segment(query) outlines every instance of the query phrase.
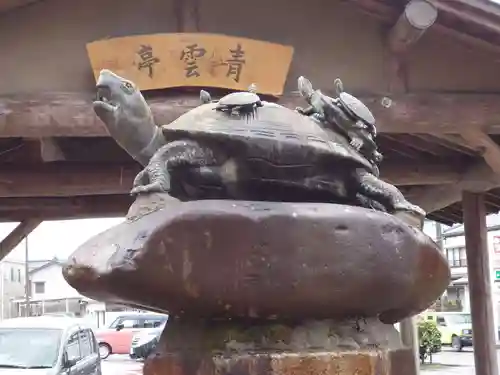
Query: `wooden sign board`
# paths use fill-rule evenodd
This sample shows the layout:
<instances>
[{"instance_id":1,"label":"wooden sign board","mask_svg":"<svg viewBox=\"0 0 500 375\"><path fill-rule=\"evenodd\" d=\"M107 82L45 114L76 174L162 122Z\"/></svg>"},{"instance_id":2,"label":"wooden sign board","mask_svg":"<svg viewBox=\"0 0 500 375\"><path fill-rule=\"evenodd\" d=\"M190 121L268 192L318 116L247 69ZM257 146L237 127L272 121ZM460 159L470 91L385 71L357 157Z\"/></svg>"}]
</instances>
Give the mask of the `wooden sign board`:
<instances>
[{"instance_id":1,"label":"wooden sign board","mask_svg":"<svg viewBox=\"0 0 500 375\"><path fill-rule=\"evenodd\" d=\"M101 69L108 69L123 77L136 83L141 90L147 90L188 86L225 88L236 90L246 90L252 83L256 83L258 93L278 96L282 94L293 54L293 47L249 39L213 34L191 33L176 33L133 36L102 40L87 44L87 50L96 80Z\"/></svg>"}]
</instances>

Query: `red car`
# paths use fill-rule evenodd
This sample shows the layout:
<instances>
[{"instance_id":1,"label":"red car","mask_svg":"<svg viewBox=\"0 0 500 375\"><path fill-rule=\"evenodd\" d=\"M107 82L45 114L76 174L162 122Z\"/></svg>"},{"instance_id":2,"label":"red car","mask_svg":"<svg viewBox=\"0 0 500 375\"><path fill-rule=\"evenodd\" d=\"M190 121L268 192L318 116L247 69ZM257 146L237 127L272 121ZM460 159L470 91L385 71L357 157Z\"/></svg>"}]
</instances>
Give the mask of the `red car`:
<instances>
[{"instance_id":1,"label":"red car","mask_svg":"<svg viewBox=\"0 0 500 375\"><path fill-rule=\"evenodd\" d=\"M95 331L95 333L99 347L99 352L101 359L105 359L112 354L130 354L132 338L139 330L146 328L153 328L158 327L167 321L168 317L167 315L157 314L144 314L140 313L134 314L129 313L118 317L110 324L108 328Z\"/></svg>"}]
</instances>

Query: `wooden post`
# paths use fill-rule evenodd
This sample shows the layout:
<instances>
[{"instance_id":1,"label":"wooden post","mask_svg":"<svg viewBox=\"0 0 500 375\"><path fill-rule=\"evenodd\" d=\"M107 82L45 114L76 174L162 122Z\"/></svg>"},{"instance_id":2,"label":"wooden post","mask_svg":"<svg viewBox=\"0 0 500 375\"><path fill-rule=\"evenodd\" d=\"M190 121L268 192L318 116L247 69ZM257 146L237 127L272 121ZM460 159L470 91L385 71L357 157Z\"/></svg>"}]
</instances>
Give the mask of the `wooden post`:
<instances>
[{"instance_id":1,"label":"wooden post","mask_svg":"<svg viewBox=\"0 0 500 375\"><path fill-rule=\"evenodd\" d=\"M436 20L438 13L436 6L427 0L411 0L407 4L403 13L390 31L388 37L388 42L390 50L394 53L403 53L412 45L418 41L425 31L433 25Z\"/></svg>"},{"instance_id":2,"label":"wooden post","mask_svg":"<svg viewBox=\"0 0 500 375\"><path fill-rule=\"evenodd\" d=\"M413 358L414 373L418 375L420 372L419 352L418 335L416 321L415 317L410 317L400 322L400 332L402 341L405 346L412 348Z\"/></svg>"},{"instance_id":3,"label":"wooden post","mask_svg":"<svg viewBox=\"0 0 500 375\"><path fill-rule=\"evenodd\" d=\"M487 239L486 216L484 195L479 193L463 192L462 200L467 260L473 335L474 347L475 369L476 374L485 375L498 375L498 369L495 340L495 334L491 289L491 280Z\"/></svg>"}]
</instances>

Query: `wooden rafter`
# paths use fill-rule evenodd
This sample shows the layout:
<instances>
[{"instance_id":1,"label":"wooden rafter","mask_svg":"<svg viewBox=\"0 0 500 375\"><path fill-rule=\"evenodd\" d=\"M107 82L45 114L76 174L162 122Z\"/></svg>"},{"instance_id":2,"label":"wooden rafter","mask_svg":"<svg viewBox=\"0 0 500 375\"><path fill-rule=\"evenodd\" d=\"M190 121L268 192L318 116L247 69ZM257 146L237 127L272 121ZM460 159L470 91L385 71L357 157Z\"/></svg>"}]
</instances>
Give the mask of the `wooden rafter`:
<instances>
[{"instance_id":1,"label":"wooden rafter","mask_svg":"<svg viewBox=\"0 0 500 375\"><path fill-rule=\"evenodd\" d=\"M437 7L427 0L412 0L407 3L403 12L400 16L395 24L391 29L388 35L388 39L387 43L391 52L397 54L405 53L410 47L418 41L428 28L429 28L433 25L437 17Z\"/></svg>"},{"instance_id":2,"label":"wooden rafter","mask_svg":"<svg viewBox=\"0 0 500 375\"><path fill-rule=\"evenodd\" d=\"M36 218L30 218L22 220L0 243L0 261L8 255L19 243L35 229L40 225L43 220Z\"/></svg>"},{"instance_id":3,"label":"wooden rafter","mask_svg":"<svg viewBox=\"0 0 500 375\"><path fill-rule=\"evenodd\" d=\"M410 189L407 193L412 202L420 206L428 213L437 211L461 200L463 191L484 192L500 186L500 175L498 175L485 163L480 163L469 168L456 183L437 186Z\"/></svg>"},{"instance_id":4,"label":"wooden rafter","mask_svg":"<svg viewBox=\"0 0 500 375\"><path fill-rule=\"evenodd\" d=\"M375 95L359 96L373 112L377 120L378 131L382 133L427 133L432 134L461 133L464 129L483 128L489 134L500 134L500 94L446 94L430 93L428 94ZM104 137L109 135L104 126L94 113L90 100L90 94L78 93L47 93L42 95L10 96L0 96L0 137L28 137L33 138L56 137ZM148 100L158 125L167 124L189 110L200 105L199 98L194 95L183 95L181 96L169 96ZM281 97L278 103L293 109L304 104L304 100L296 94L291 94Z\"/></svg>"},{"instance_id":5,"label":"wooden rafter","mask_svg":"<svg viewBox=\"0 0 500 375\"><path fill-rule=\"evenodd\" d=\"M0 198L0 221L4 222L19 221L27 220L27 218L45 220L60 220L77 219L99 217L120 217L125 216L133 200L128 194L120 195L99 195L75 197L48 197L26 198Z\"/></svg>"},{"instance_id":6,"label":"wooden rafter","mask_svg":"<svg viewBox=\"0 0 500 375\"><path fill-rule=\"evenodd\" d=\"M472 129L470 130L466 130L461 133L461 136L466 140L468 144L479 150L483 157L486 162L494 172L500 175L500 147L493 141L489 135L478 129Z\"/></svg>"},{"instance_id":7,"label":"wooden rafter","mask_svg":"<svg viewBox=\"0 0 500 375\"><path fill-rule=\"evenodd\" d=\"M110 194L125 194L130 191L134 177L140 170L140 166L136 164L119 165L79 164L51 164L53 163L29 168L7 167L0 168L0 197L32 197L55 196L72 196Z\"/></svg>"},{"instance_id":8,"label":"wooden rafter","mask_svg":"<svg viewBox=\"0 0 500 375\"><path fill-rule=\"evenodd\" d=\"M40 154L41 158L44 162L65 161L65 156L58 143L57 139L50 137L51 138L45 137L40 139Z\"/></svg>"},{"instance_id":9,"label":"wooden rafter","mask_svg":"<svg viewBox=\"0 0 500 375\"><path fill-rule=\"evenodd\" d=\"M53 164L52 163L29 168L5 167L0 168L0 197L44 197L124 194L128 194L131 189L134 177L140 171L140 166L135 164L119 165L109 165L68 163L64 164L59 163ZM435 165L413 163L402 165L385 162L381 168L381 177L386 180L396 185L433 184L454 183L461 180L461 167L451 167L447 164Z\"/></svg>"}]
</instances>

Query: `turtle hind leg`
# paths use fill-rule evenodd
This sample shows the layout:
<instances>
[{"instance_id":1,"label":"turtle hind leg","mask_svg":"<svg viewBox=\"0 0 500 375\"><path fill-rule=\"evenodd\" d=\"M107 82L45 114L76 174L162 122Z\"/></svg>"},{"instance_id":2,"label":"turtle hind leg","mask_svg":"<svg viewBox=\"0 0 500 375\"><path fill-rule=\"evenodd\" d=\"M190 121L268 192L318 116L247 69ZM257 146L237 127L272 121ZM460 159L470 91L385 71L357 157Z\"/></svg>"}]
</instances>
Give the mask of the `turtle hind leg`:
<instances>
[{"instance_id":1,"label":"turtle hind leg","mask_svg":"<svg viewBox=\"0 0 500 375\"><path fill-rule=\"evenodd\" d=\"M151 159L145 170L149 180L149 184L134 186L131 192L132 195L151 193L168 193L171 188L171 178L170 171L174 168L178 168L183 166L187 167L191 167L195 166L202 167L214 162L215 159L210 149L200 146L197 142L186 140L171 142L159 149ZM145 180L145 176L141 176L138 183Z\"/></svg>"},{"instance_id":2,"label":"turtle hind leg","mask_svg":"<svg viewBox=\"0 0 500 375\"><path fill-rule=\"evenodd\" d=\"M363 170L357 170L360 193L383 204L384 206L388 205L387 211L391 213L400 212L402 211L411 213L423 221L426 215L425 211L419 207L410 203L403 195L399 189L392 185Z\"/></svg>"}]
</instances>

